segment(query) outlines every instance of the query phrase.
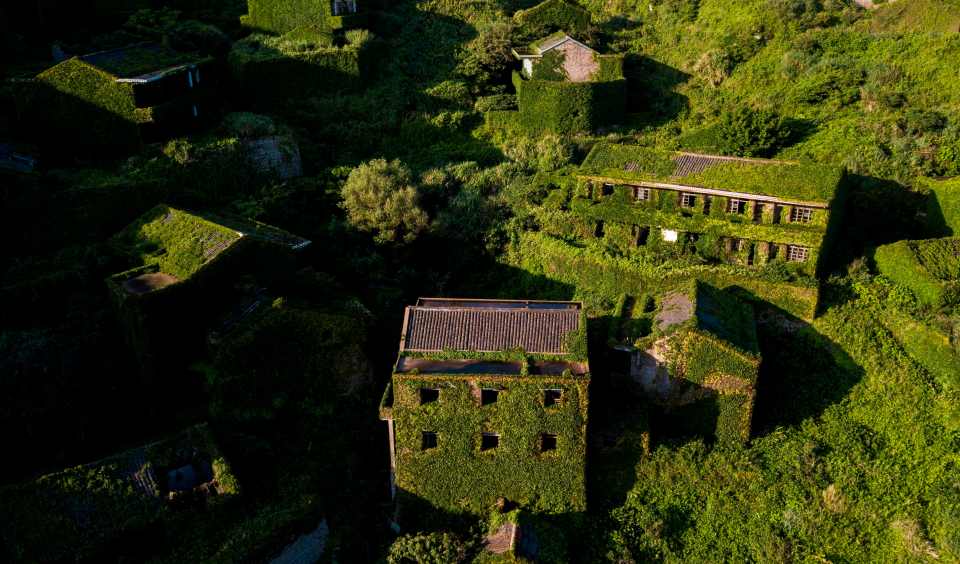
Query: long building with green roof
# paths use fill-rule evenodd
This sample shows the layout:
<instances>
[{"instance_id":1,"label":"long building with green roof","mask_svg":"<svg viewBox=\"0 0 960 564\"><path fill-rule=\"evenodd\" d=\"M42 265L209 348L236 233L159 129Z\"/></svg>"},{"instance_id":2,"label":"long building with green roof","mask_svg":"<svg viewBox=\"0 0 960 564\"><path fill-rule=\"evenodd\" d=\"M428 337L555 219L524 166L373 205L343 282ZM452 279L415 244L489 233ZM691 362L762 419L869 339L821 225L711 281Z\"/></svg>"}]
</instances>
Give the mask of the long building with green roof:
<instances>
[{"instance_id":1,"label":"long building with green roof","mask_svg":"<svg viewBox=\"0 0 960 564\"><path fill-rule=\"evenodd\" d=\"M659 237L668 242L696 241L706 234L716 237L721 247L716 250L726 261L747 266L758 266L777 261L793 263L799 271L813 277L818 272L828 237L838 223L845 173L843 168L789 161L732 157L665 151L644 147L600 143L593 148L578 172L580 187L571 204L571 209L585 219L596 223L596 233L603 233L605 222L630 226L635 245L641 245L650 237Z\"/></svg>"}]
</instances>

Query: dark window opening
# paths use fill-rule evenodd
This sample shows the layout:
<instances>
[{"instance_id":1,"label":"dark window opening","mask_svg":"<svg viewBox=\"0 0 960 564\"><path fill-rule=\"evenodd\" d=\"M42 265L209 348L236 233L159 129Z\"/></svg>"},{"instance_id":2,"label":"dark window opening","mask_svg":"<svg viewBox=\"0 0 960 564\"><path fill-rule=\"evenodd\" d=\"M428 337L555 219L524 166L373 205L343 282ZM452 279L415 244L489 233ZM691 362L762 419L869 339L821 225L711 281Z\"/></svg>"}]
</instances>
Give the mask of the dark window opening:
<instances>
[{"instance_id":1,"label":"dark window opening","mask_svg":"<svg viewBox=\"0 0 960 564\"><path fill-rule=\"evenodd\" d=\"M598 221L595 228L595 236L598 238L603 238L604 236L604 222L602 221Z\"/></svg>"},{"instance_id":2,"label":"dark window opening","mask_svg":"<svg viewBox=\"0 0 960 564\"><path fill-rule=\"evenodd\" d=\"M612 184L606 183L602 185L601 195L604 196L608 196L613 195L614 191L614 185Z\"/></svg>"},{"instance_id":3,"label":"dark window opening","mask_svg":"<svg viewBox=\"0 0 960 564\"><path fill-rule=\"evenodd\" d=\"M438 442L437 438L437 434L434 432L423 431L422 434L421 450L427 450L432 449L437 447Z\"/></svg>"},{"instance_id":4,"label":"dark window opening","mask_svg":"<svg viewBox=\"0 0 960 564\"><path fill-rule=\"evenodd\" d=\"M540 446L541 452L555 451L557 448L558 439L557 435L544 433L540 437Z\"/></svg>"},{"instance_id":5,"label":"dark window opening","mask_svg":"<svg viewBox=\"0 0 960 564\"><path fill-rule=\"evenodd\" d=\"M781 224L781 218L783 207L778 205L774 205L773 211L772 224Z\"/></svg>"},{"instance_id":6,"label":"dark window opening","mask_svg":"<svg viewBox=\"0 0 960 564\"><path fill-rule=\"evenodd\" d=\"M765 204L759 203L754 203L753 223L762 223L763 212Z\"/></svg>"},{"instance_id":7,"label":"dark window opening","mask_svg":"<svg viewBox=\"0 0 960 564\"><path fill-rule=\"evenodd\" d=\"M481 406L489 405L497 402L498 400L499 390L493 389L481 389Z\"/></svg>"},{"instance_id":8,"label":"dark window opening","mask_svg":"<svg viewBox=\"0 0 960 564\"><path fill-rule=\"evenodd\" d=\"M756 249L756 245L752 243L748 243L749 246L748 250L748 254L746 262L748 266L754 265L755 259Z\"/></svg>"},{"instance_id":9,"label":"dark window opening","mask_svg":"<svg viewBox=\"0 0 960 564\"><path fill-rule=\"evenodd\" d=\"M712 206L712 197L708 195L704 195L704 207L703 212L706 216L710 213Z\"/></svg>"},{"instance_id":10,"label":"dark window opening","mask_svg":"<svg viewBox=\"0 0 960 564\"><path fill-rule=\"evenodd\" d=\"M642 246L646 245L649 237L650 231L649 227L644 226L637 229L637 233L636 246Z\"/></svg>"},{"instance_id":11,"label":"dark window opening","mask_svg":"<svg viewBox=\"0 0 960 564\"><path fill-rule=\"evenodd\" d=\"M422 405L439 401L440 390L433 388L422 388L419 390L420 400L420 404Z\"/></svg>"},{"instance_id":12,"label":"dark window opening","mask_svg":"<svg viewBox=\"0 0 960 564\"><path fill-rule=\"evenodd\" d=\"M499 435L495 433L483 433L481 439L481 451L486 451L490 450L495 449L499 446Z\"/></svg>"},{"instance_id":13,"label":"dark window opening","mask_svg":"<svg viewBox=\"0 0 960 564\"><path fill-rule=\"evenodd\" d=\"M562 399L562 390L556 389L548 389L544 391L544 406L547 407L556 406L560 404Z\"/></svg>"}]
</instances>

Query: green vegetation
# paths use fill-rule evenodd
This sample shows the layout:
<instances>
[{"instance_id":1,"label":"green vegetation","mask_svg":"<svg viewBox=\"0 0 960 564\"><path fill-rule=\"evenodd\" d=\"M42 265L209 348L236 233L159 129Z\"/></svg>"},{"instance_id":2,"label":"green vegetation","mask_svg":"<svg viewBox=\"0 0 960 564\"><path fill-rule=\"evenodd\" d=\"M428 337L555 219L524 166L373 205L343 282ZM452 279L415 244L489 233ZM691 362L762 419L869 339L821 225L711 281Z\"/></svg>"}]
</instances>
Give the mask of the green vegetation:
<instances>
[{"instance_id":1,"label":"green vegetation","mask_svg":"<svg viewBox=\"0 0 960 564\"><path fill-rule=\"evenodd\" d=\"M180 280L187 279L239 240L242 234L198 216L165 206L158 206L130 226L117 236L116 243L122 246L143 265L156 264L160 271L171 275Z\"/></svg>"},{"instance_id":2,"label":"green vegetation","mask_svg":"<svg viewBox=\"0 0 960 564\"><path fill-rule=\"evenodd\" d=\"M301 33L276 37L256 33L235 43L230 53L228 63L245 96L255 103L269 104L299 96L355 90L361 86L371 70L370 66L376 58L372 48L376 43L369 32L358 30L347 33L345 45L334 45L330 36L310 29Z\"/></svg>"},{"instance_id":3,"label":"green vegetation","mask_svg":"<svg viewBox=\"0 0 960 564\"><path fill-rule=\"evenodd\" d=\"M419 208L417 189L412 185L411 172L399 161L388 162L382 158L362 165L352 170L343 187L343 206L347 213L349 221L359 230L374 232L377 242L411 242L426 225L428 216Z\"/></svg>"},{"instance_id":4,"label":"green vegetation","mask_svg":"<svg viewBox=\"0 0 960 564\"><path fill-rule=\"evenodd\" d=\"M397 468L396 485L403 494L400 507L409 511L424 500L441 509L454 513L486 514L500 496L536 511L555 513L583 510L586 506L584 475L586 446L587 388L590 377L534 377L486 375L456 376L394 375L392 412L396 431ZM479 406L479 387L491 387L500 390L497 402L487 406ZM562 389L562 403L555 407L543 407L544 389ZM420 387L440 388L440 400L420 406ZM557 435L556 450L542 453L540 442L542 432ZM481 451L481 435L486 432L499 435L499 447ZM428 450L422 448L423 430L437 433L437 446ZM411 512L408 518L417 519L417 515Z\"/></svg>"},{"instance_id":5,"label":"green vegetation","mask_svg":"<svg viewBox=\"0 0 960 564\"><path fill-rule=\"evenodd\" d=\"M675 183L749 193L763 194L806 202L830 203L836 195L844 176L842 168L807 163L734 160L708 167L701 172L686 175L680 180L671 177L676 167L674 160L677 154L647 147L604 144L597 144L581 167L582 174L586 176L641 181L654 181ZM637 163L634 170L624 170L628 163Z\"/></svg>"},{"instance_id":6,"label":"green vegetation","mask_svg":"<svg viewBox=\"0 0 960 564\"><path fill-rule=\"evenodd\" d=\"M960 179L938 181L930 179L924 179L921 184L921 188L926 190L928 205L926 211L930 234L934 236L948 236L960 234Z\"/></svg>"},{"instance_id":7,"label":"green vegetation","mask_svg":"<svg viewBox=\"0 0 960 564\"><path fill-rule=\"evenodd\" d=\"M919 241L903 241L879 247L875 254L875 261L880 272L895 282L907 287L923 302L936 307L953 304L960 300L960 238L945 238Z\"/></svg>"},{"instance_id":8,"label":"green vegetation","mask_svg":"<svg viewBox=\"0 0 960 564\"><path fill-rule=\"evenodd\" d=\"M2 484L26 483L37 477L209 420L243 494L213 510L159 519L121 490L75 485L129 516L85 547L67 523L53 532L37 527L37 541L93 561L263 562L325 518L331 527L323 561L376 562L388 558L511 561L480 553L495 498L464 499L486 486L483 466L527 503L516 520L537 540L540 562L952 562L960 559L958 467L957 310L948 290L958 218L953 177L960 174L959 38L956 0L887 1L871 11L845 0L360 1L375 34L342 31L364 19L322 20L330 6L291 2L169 0L113 29L112 7L73 18L83 8L60 2L55 12L4 8L5 78L32 78L49 65L51 43L68 54L100 51L149 40L218 56L203 83L220 86L200 115L234 114L224 126L141 147L140 133L160 124L159 113L134 110L104 75L65 97L53 84L34 83L41 120L11 110L14 93L27 84L0 83L0 138L64 141L67 150L51 155L43 142L28 151L42 163L35 174L0 171L0 437L9 452L26 454L0 468ZM589 429L583 444L558 445L576 456L539 467L498 463L497 454L476 452L485 423L501 433L502 460L531 454L539 424L515 426L513 416L551 422L536 402L536 387L552 377L528 376L500 415L475 404L467 376L443 389L470 421L451 420L452 438L439 437L459 465L417 450L410 455L421 474L444 473L441 480L406 479L401 513L395 513L388 485L386 431L372 416L395 359L402 307L420 295L570 299L584 302L590 330ZM315 242L283 269L268 266L273 252L242 263L214 287L162 305L173 319L163 332L166 341L124 333L102 279L137 264L168 260L149 245L116 246L108 238L161 202L211 218L225 211L293 231ZM761 360L751 409L744 393L672 410L645 404L621 349L651 339L659 303L695 279L750 303ZM751 185L784 197L832 204L808 225L775 224L762 212L757 224L728 217L723 200L710 213L682 216L673 197L631 202L624 161L598 159L610 146L668 183L676 151L758 154L797 164L755 171L747 165L716 168L686 179L746 192ZM527 91L535 112L525 118L510 52L561 28L609 56L595 79L610 84L610 95L553 82ZM403 185L414 189L418 230L408 243L383 245L380 228L358 228L342 205L350 173L380 160L406 167ZM257 174L247 158L246 143L273 129L252 110L288 125L303 157L303 179ZM406 410L426 425L447 424L444 401L431 406L403 405L418 382L434 384L431 374L399 374L410 386L388 386L384 413ZM726 349L711 356L734 336L683 328L684 344L702 365L737 357ZM763 244L795 239L824 249L811 254L817 268L771 259ZM50 498L2 504L31 524ZM237 22L244 11L272 29L250 36ZM274 306L243 315L254 296L286 296ZM121 145L134 158L110 161L102 143ZM6 559L31 562L46 558L26 547ZM410 492L434 495L443 509L421 506ZM717 415L750 413L750 439L741 445L744 418ZM237 44L229 61L215 25ZM185 273L207 263L170 257ZM187 237L174 246L190 252L207 248ZM666 244L657 229L680 231L677 244ZM725 238L746 238L741 250L727 248ZM594 176L594 193L576 173ZM217 80L229 68L240 81Z\"/></svg>"},{"instance_id":9,"label":"green vegetation","mask_svg":"<svg viewBox=\"0 0 960 564\"><path fill-rule=\"evenodd\" d=\"M589 12L572 0L547 0L530 8L517 11L513 17L515 23L527 37L542 36L556 30L581 36L589 31L591 26L591 16Z\"/></svg>"},{"instance_id":10,"label":"green vegetation","mask_svg":"<svg viewBox=\"0 0 960 564\"><path fill-rule=\"evenodd\" d=\"M230 466L221 455L207 426L189 428L178 436L124 452L90 464L43 476L28 484L0 489L0 496L6 509L2 517L5 558L18 560L31 555L43 560L53 560L73 555L88 556L95 553L98 543L140 530L161 520L166 527L176 527L176 521L185 519L186 515L165 503L167 472L188 464L211 464L216 493L204 500L207 510L215 511L240 491Z\"/></svg>"}]
</instances>

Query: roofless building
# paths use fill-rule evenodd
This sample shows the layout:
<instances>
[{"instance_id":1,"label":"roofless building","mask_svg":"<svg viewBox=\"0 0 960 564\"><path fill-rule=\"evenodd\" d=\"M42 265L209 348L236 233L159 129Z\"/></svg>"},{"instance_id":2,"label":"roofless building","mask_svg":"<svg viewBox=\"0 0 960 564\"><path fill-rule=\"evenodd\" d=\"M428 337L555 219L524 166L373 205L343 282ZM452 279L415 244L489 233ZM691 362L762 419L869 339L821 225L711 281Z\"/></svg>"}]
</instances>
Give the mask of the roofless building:
<instances>
[{"instance_id":1,"label":"roofless building","mask_svg":"<svg viewBox=\"0 0 960 564\"><path fill-rule=\"evenodd\" d=\"M380 417L388 423L392 487L402 506L418 500L448 511L486 513L500 497L536 511L553 512L577 511L585 508L584 475L589 369L586 351L586 320L579 303L535 301L422 299L406 309L397 364L381 404Z\"/></svg>"}]
</instances>

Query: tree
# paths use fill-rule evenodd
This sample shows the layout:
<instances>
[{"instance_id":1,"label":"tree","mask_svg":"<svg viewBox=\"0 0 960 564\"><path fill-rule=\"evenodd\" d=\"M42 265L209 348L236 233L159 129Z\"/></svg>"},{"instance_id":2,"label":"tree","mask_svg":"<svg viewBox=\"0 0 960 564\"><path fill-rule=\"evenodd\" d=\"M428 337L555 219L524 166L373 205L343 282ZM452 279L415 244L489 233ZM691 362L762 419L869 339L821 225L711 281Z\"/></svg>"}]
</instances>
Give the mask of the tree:
<instances>
[{"instance_id":1,"label":"tree","mask_svg":"<svg viewBox=\"0 0 960 564\"><path fill-rule=\"evenodd\" d=\"M410 243L427 226L428 220L426 213L419 207L419 195L413 184L411 171L398 160L388 162L384 159L374 159L352 170L342 190L343 201L341 205L346 211L350 224L361 231L372 232L377 243L399 242Z\"/></svg>"},{"instance_id":2,"label":"tree","mask_svg":"<svg viewBox=\"0 0 960 564\"><path fill-rule=\"evenodd\" d=\"M749 108L740 108L723 114L717 128L717 147L720 152L732 155L752 157L756 156L766 157L771 155L787 141L790 136L790 131L782 118L773 112L766 110L753 110Z\"/></svg>"}]
</instances>

